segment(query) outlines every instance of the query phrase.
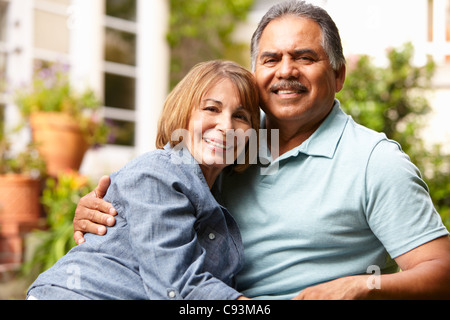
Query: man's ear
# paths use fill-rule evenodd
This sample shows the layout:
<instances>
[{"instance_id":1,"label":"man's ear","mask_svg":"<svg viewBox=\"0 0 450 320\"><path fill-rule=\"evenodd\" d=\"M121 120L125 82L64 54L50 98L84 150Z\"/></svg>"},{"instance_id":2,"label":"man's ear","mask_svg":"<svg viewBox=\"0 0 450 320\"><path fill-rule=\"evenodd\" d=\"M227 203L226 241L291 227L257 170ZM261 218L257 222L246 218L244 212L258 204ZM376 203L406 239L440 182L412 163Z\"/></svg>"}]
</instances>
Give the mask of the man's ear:
<instances>
[{"instance_id":1,"label":"man's ear","mask_svg":"<svg viewBox=\"0 0 450 320\"><path fill-rule=\"evenodd\" d=\"M335 71L336 81L336 93L341 91L344 85L346 76L346 67L344 63L341 68L337 71Z\"/></svg>"}]
</instances>

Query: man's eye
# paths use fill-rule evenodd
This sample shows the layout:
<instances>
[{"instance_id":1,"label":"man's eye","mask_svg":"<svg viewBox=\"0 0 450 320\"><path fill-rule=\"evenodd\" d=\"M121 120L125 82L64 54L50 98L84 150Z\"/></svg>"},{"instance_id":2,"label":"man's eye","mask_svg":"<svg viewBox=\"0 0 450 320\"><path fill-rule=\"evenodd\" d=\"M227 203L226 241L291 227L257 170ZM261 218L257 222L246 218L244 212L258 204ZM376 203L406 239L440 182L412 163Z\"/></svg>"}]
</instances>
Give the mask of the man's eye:
<instances>
[{"instance_id":1,"label":"man's eye","mask_svg":"<svg viewBox=\"0 0 450 320\"><path fill-rule=\"evenodd\" d=\"M269 57L265 58L262 62L263 65L273 65L277 63L277 59L273 57Z\"/></svg>"},{"instance_id":2,"label":"man's eye","mask_svg":"<svg viewBox=\"0 0 450 320\"><path fill-rule=\"evenodd\" d=\"M306 63L310 63L314 61L314 59L310 57L306 56L301 56L303 57L299 57L298 60L300 60L302 62Z\"/></svg>"}]
</instances>

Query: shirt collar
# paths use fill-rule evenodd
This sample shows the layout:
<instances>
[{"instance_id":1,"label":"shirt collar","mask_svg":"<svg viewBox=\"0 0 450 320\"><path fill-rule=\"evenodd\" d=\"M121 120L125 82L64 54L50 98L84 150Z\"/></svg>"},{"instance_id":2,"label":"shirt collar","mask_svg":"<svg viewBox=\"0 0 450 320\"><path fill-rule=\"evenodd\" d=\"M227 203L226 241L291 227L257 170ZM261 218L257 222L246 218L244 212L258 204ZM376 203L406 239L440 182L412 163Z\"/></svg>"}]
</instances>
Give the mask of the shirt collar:
<instances>
[{"instance_id":1,"label":"shirt collar","mask_svg":"<svg viewBox=\"0 0 450 320\"><path fill-rule=\"evenodd\" d=\"M336 99L332 110L325 120L311 137L298 147L300 152L304 153L311 156L320 156L328 158L333 158L338 145L348 121L349 117L344 113L340 107L340 102Z\"/></svg>"},{"instance_id":2,"label":"shirt collar","mask_svg":"<svg viewBox=\"0 0 450 320\"><path fill-rule=\"evenodd\" d=\"M175 147L176 148L171 147L170 142L164 146L164 150L166 150L172 153L172 159L176 165L180 165L189 166L190 169L194 171L197 176L206 184L207 184L202 171L198 163L192 155L186 146L182 142Z\"/></svg>"},{"instance_id":3,"label":"shirt collar","mask_svg":"<svg viewBox=\"0 0 450 320\"><path fill-rule=\"evenodd\" d=\"M163 148L167 151L171 152L173 157L175 157L174 162L179 165L185 165L184 167L194 171L198 178L203 182L205 186L209 188L208 184L198 163L185 145L178 145L178 148L172 148L169 142ZM222 174L220 174L216 181L211 189L211 192L216 199L219 204L223 206L223 202L221 196ZM230 170L231 166L224 169L226 170Z\"/></svg>"},{"instance_id":4,"label":"shirt collar","mask_svg":"<svg viewBox=\"0 0 450 320\"><path fill-rule=\"evenodd\" d=\"M333 158L338 145L349 118L342 110L340 107L340 103L336 98L332 110L325 120L320 126L305 142L280 156L278 160L282 160L292 156L294 157L301 153L311 156ZM264 126L261 128L265 128L265 119L262 119ZM261 146L267 147L267 144L261 143ZM261 118L265 118L264 114Z\"/></svg>"}]
</instances>

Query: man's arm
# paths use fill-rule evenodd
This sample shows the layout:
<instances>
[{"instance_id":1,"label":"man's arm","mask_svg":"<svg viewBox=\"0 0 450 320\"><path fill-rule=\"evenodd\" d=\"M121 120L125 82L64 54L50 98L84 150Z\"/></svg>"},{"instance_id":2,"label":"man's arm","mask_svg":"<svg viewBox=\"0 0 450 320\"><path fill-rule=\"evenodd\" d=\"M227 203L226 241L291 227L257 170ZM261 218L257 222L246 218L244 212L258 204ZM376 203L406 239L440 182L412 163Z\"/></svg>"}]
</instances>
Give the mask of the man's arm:
<instances>
[{"instance_id":1,"label":"man's arm","mask_svg":"<svg viewBox=\"0 0 450 320\"><path fill-rule=\"evenodd\" d=\"M84 233L91 233L101 235L106 234L106 226L112 226L116 223L114 217L117 213L111 204L103 200L102 200L106 193L110 184L110 180L109 176L103 176L94 190L80 199L75 212L75 216L73 221L74 233L74 239L78 245L85 241L83 237Z\"/></svg>"},{"instance_id":2,"label":"man's arm","mask_svg":"<svg viewBox=\"0 0 450 320\"><path fill-rule=\"evenodd\" d=\"M450 299L450 240L448 236L444 236L422 245L400 256L395 259L402 271L398 273L380 276L379 281L380 286L379 289L371 288L371 275L361 275L342 278L305 289L298 296L294 298L295 300L312 299L333 299L337 300L344 299Z\"/></svg>"}]
</instances>

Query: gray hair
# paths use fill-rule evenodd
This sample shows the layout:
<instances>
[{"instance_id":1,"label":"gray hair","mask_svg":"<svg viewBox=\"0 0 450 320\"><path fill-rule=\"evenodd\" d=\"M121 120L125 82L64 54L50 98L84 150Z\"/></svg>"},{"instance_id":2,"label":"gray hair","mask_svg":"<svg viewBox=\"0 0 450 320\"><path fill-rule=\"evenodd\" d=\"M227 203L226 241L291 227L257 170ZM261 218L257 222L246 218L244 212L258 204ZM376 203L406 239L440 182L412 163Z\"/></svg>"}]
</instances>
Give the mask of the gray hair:
<instances>
[{"instance_id":1,"label":"gray hair","mask_svg":"<svg viewBox=\"0 0 450 320\"><path fill-rule=\"evenodd\" d=\"M309 4L304 1L292 1L292 0L275 5L264 15L252 37L251 44L251 60L252 70L255 72L257 56L258 58L260 40L263 32L269 23L274 20L285 16L290 15L313 20L321 27L323 36L322 45L328 56L331 65L334 70L337 71L346 63L343 52L340 35L337 27L332 19L326 11L320 7Z\"/></svg>"}]
</instances>

